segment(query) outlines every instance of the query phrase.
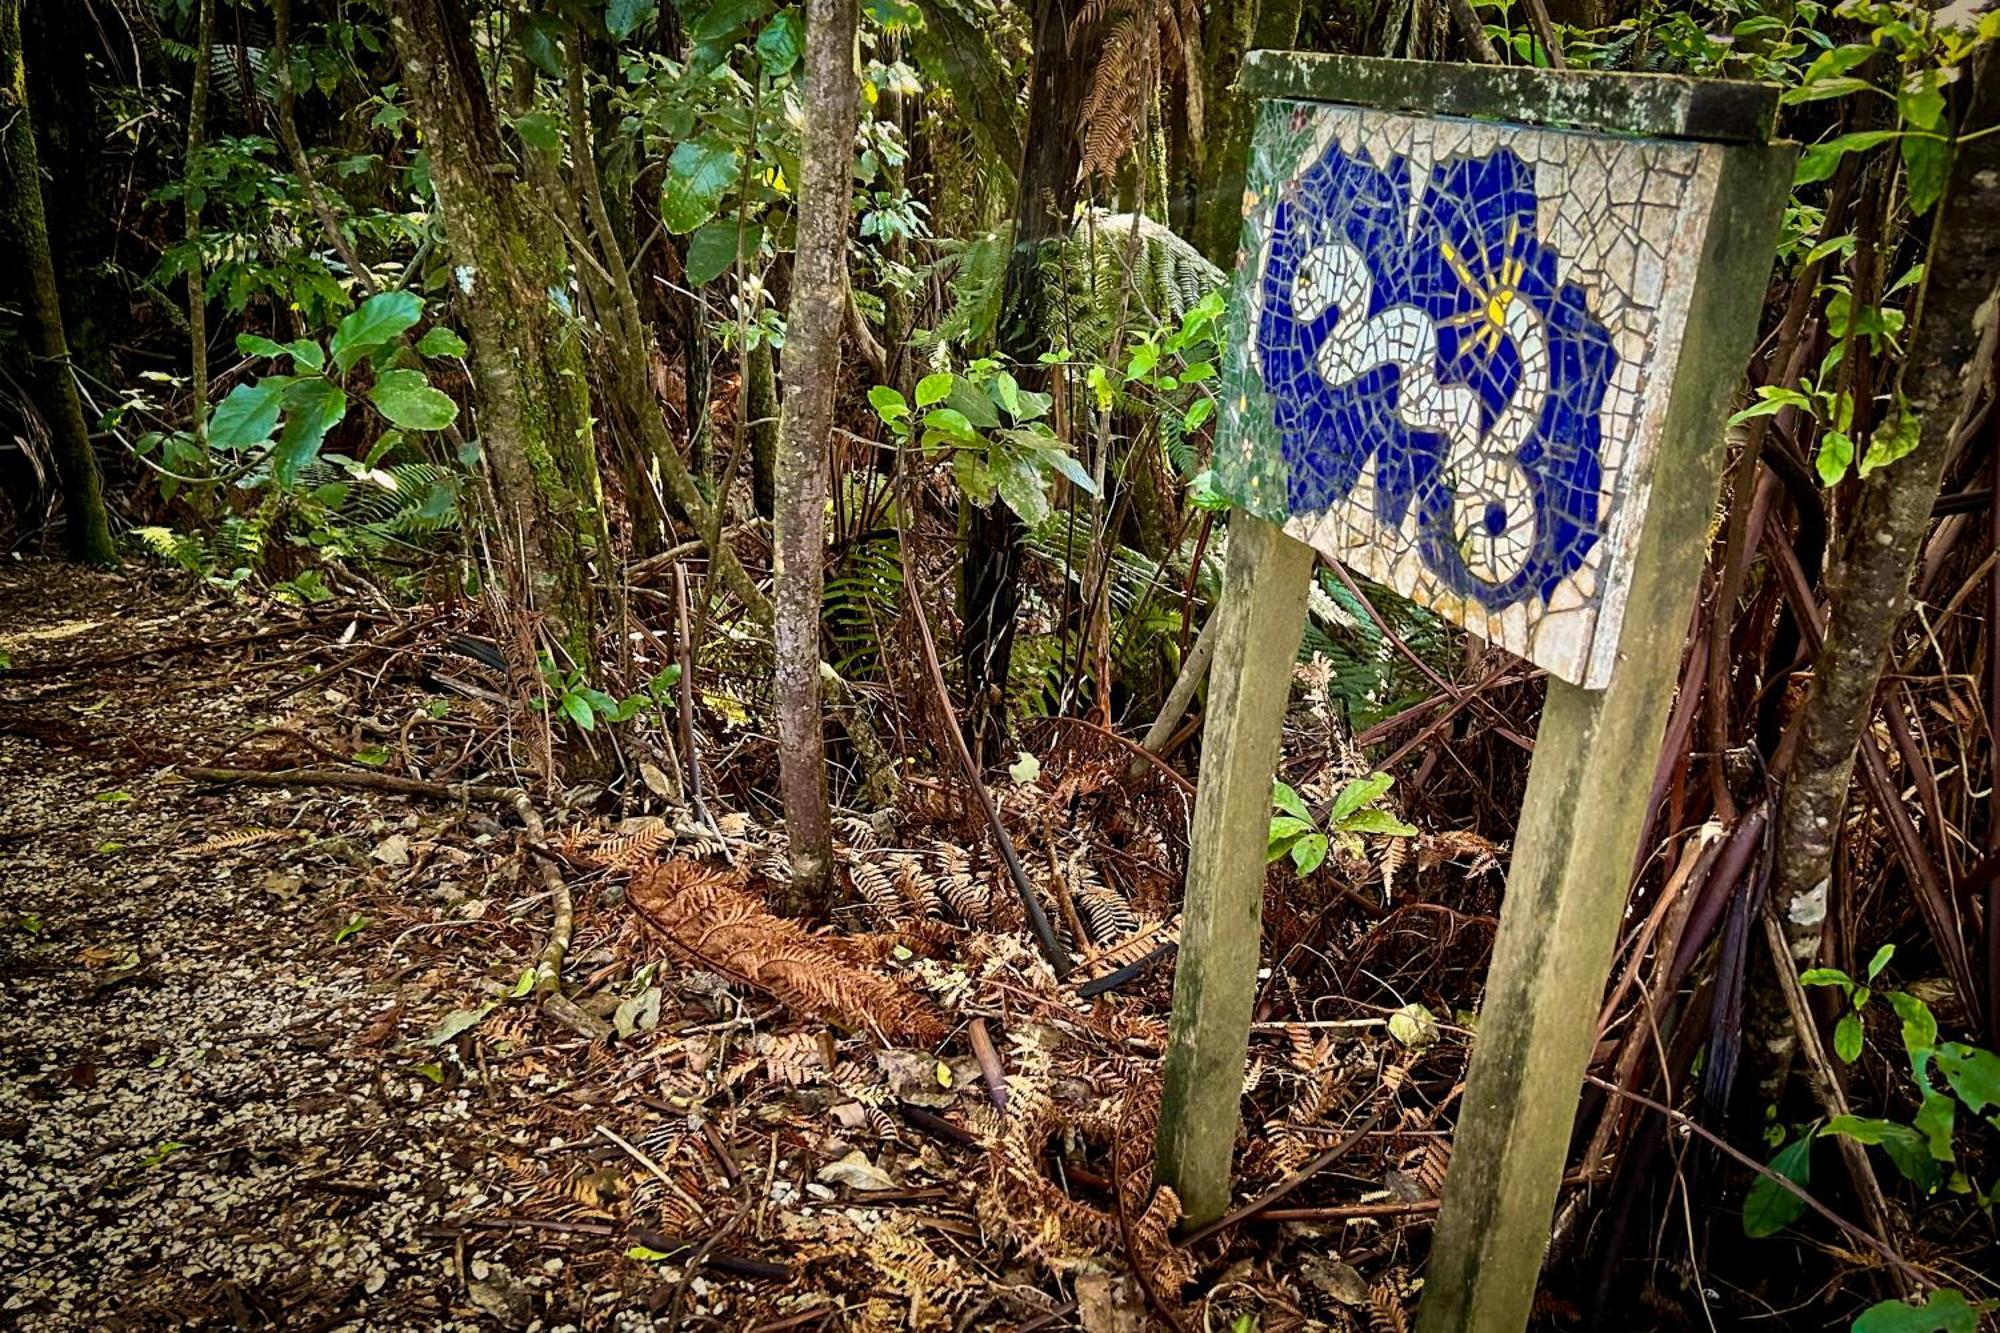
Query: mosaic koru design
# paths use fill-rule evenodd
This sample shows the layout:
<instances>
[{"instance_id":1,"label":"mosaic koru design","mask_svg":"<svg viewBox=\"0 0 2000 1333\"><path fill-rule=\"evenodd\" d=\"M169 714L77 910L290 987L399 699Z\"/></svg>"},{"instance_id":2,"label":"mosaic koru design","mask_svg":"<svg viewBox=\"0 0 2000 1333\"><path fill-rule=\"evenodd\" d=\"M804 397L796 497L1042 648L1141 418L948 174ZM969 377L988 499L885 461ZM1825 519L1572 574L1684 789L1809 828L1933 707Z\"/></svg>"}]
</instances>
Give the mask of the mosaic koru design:
<instances>
[{"instance_id":1,"label":"mosaic koru design","mask_svg":"<svg viewBox=\"0 0 2000 1333\"><path fill-rule=\"evenodd\" d=\"M1254 140L1243 254L1232 307L1227 399L1214 470L1220 491L1350 566L1573 682L1595 687L1607 682L1653 443L1658 437L1720 158L1712 146L1413 116L1332 104L1266 101Z\"/></svg>"}]
</instances>

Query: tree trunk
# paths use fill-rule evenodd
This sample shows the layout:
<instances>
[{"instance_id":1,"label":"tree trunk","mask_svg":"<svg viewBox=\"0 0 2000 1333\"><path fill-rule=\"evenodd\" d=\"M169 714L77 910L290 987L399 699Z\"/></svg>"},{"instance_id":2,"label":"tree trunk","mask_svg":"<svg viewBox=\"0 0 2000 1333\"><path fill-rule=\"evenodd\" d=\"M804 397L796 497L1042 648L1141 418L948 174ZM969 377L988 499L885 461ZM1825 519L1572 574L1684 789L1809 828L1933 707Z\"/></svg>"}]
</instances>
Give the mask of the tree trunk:
<instances>
[{"instance_id":1,"label":"tree trunk","mask_svg":"<svg viewBox=\"0 0 2000 1333\"><path fill-rule=\"evenodd\" d=\"M198 196L191 191L184 200L184 230L190 253L186 276L191 352L191 403L192 431L197 445L205 448L207 436L208 358L205 301L205 269L200 248L201 205ZM199 0L195 59L187 122L185 164L190 171L204 144L215 25L215 0Z\"/></svg>"},{"instance_id":2,"label":"tree trunk","mask_svg":"<svg viewBox=\"0 0 2000 1333\"><path fill-rule=\"evenodd\" d=\"M555 636L579 667L594 667L591 636L595 607L588 562L608 547L595 455L586 370L577 334L548 296L566 284L564 241L550 214L521 183L517 165L505 153L460 0L391 0L391 28L403 65L410 104L426 146L473 345L473 385L480 439L493 479L501 538L521 593L549 618Z\"/></svg>"},{"instance_id":3,"label":"tree trunk","mask_svg":"<svg viewBox=\"0 0 2000 1333\"><path fill-rule=\"evenodd\" d=\"M32 377L39 406L50 427L65 505L66 547L77 561L110 567L118 563L103 500L99 474L85 418L72 375L63 318L44 215L39 165L21 43L21 0L0 0L0 243L19 260L12 268L22 276L20 297L27 314L38 364Z\"/></svg>"},{"instance_id":4,"label":"tree trunk","mask_svg":"<svg viewBox=\"0 0 2000 1333\"><path fill-rule=\"evenodd\" d=\"M1950 182L1936 218L1901 388L1920 424L1918 444L1910 454L1861 478L1844 540L1827 578L1830 610L1780 804L1773 892L1795 956L1807 963L1818 955L1822 914L1810 910L1811 895L1828 882L1860 739L1874 716L1876 694L1896 632L1909 608L1911 571L1958 436L1991 387L1996 346L1996 293L2000 293L2000 235L1992 221L2000 212L2000 135L2000 62L1990 50L1976 60Z\"/></svg>"},{"instance_id":5,"label":"tree trunk","mask_svg":"<svg viewBox=\"0 0 2000 1333\"><path fill-rule=\"evenodd\" d=\"M832 431L848 275L846 259L858 101L856 60L857 0L807 0L804 101L813 111L804 137L797 237L784 365L784 385L774 498L776 693L783 802L791 855L790 911L820 913L828 906L831 854L820 680L820 636L827 495L827 442Z\"/></svg>"},{"instance_id":6,"label":"tree trunk","mask_svg":"<svg viewBox=\"0 0 2000 1333\"><path fill-rule=\"evenodd\" d=\"M1302 8L1301 0L1221 0L1203 33L1203 137L1194 147L1199 155L1185 187L1193 196L1186 211L1192 222L1187 237L1204 255L1226 271L1233 269L1242 227L1242 199L1246 178L1248 149L1255 119L1255 102L1234 88L1245 53L1252 49L1287 49L1296 42Z\"/></svg>"},{"instance_id":7,"label":"tree trunk","mask_svg":"<svg viewBox=\"0 0 2000 1333\"><path fill-rule=\"evenodd\" d=\"M998 350L1031 385L1044 374L1036 361L1046 341L1044 253L1066 234L1076 202L1081 146L1077 137L1088 41L1070 42L1067 8L1057 0L1037 0L1026 126L1016 192L1013 241L1003 282L997 337ZM1024 528L1011 509L999 501L968 515L963 571L964 626L960 650L967 697L965 735L976 760L988 765L998 756L1005 732L1004 699L1020 597L1020 546Z\"/></svg>"}]
</instances>

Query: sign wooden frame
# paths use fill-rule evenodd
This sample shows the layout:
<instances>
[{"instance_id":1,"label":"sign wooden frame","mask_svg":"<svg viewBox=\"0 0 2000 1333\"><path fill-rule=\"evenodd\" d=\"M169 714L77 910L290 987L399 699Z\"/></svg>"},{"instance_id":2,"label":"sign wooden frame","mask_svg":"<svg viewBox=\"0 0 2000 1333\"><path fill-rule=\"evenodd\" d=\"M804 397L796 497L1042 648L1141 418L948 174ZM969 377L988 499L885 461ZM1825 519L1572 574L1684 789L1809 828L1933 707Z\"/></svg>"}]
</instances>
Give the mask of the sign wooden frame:
<instances>
[{"instance_id":1,"label":"sign wooden frame","mask_svg":"<svg viewBox=\"0 0 2000 1333\"><path fill-rule=\"evenodd\" d=\"M1754 334L1796 150L1770 142L1777 92L1766 85L1253 51L1244 64L1242 90L1304 126L1317 104L1476 123L1479 134L1560 130L1619 151L1634 140L1697 146L1707 184L1699 234L1681 235L1674 348L1638 448L1617 484L1640 497L1610 564L1620 604L1591 623L1592 643L1559 647L1548 688L1418 1321L1421 1331L1524 1328L1545 1248L1604 986L1713 516L1727 414ZM1160 1179L1179 1193L1188 1226L1201 1226L1227 1209L1256 974L1273 773L1315 556L1278 500L1251 478L1232 487L1218 461L1219 487L1236 499L1217 627L1158 1142ZM1243 394L1232 377L1216 453L1271 454L1269 410L1252 367ZM1417 594L1451 619L1505 643L1512 628L1418 574ZM1253 155L1241 273L1259 264L1270 217L1257 218L1258 194L1283 188ZM1231 338L1252 336L1240 275Z\"/></svg>"}]
</instances>

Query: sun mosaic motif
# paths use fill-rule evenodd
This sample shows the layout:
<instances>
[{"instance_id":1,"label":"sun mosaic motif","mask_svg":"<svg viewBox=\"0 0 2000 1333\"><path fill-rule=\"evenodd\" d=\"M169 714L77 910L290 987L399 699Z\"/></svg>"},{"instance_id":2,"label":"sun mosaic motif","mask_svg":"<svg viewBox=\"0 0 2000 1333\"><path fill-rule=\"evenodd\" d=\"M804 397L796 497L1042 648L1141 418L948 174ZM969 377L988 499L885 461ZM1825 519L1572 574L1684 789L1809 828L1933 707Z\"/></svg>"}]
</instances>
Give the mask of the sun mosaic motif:
<instances>
[{"instance_id":1,"label":"sun mosaic motif","mask_svg":"<svg viewBox=\"0 0 2000 1333\"><path fill-rule=\"evenodd\" d=\"M1243 260L1236 275L1223 427L1214 466L1218 490L1320 550L1571 682L1599 688L1609 679L1630 565L1721 157L1716 146L1424 117L1335 104L1266 100L1253 144Z\"/></svg>"}]
</instances>

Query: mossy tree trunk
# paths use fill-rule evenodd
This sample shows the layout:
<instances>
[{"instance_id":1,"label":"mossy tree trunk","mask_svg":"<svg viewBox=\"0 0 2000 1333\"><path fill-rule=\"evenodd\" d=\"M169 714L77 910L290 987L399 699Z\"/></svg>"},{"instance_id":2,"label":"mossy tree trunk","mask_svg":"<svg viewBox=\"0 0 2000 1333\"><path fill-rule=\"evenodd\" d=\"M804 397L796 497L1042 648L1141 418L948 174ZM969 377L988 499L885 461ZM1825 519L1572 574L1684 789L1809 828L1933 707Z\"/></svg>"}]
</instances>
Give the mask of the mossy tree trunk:
<instances>
[{"instance_id":1,"label":"mossy tree trunk","mask_svg":"<svg viewBox=\"0 0 2000 1333\"><path fill-rule=\"evenodd\" d=\"M43 208L40 171L21 40L21 0L0 0L0 244L17 259L9 268L20 275L18 298L26 311L37 362L32 378L39 406L51 430L64 501L67 551L78 561L110 567L117 563L89 432L70 367L70 356Z\"/></svg>"},{"instance_id":2,"label":"mossy tree trunk","mask_svg":"<svg viewBox=\"0 0 2000 1333\"><path fill-rule=\"evenodd\" d=\"M1227 271L1233 269L1240 234L1248 149L1255 116L1255 100L1240 94L1234 87L1245 53L1252 49L1287 49L1296 43L1302 8L1301 0L1217 0L1203 32L1203 133L1177 167L1174 187L1181 198L1174 222L1203 255Z\"/></svg>"},{"instance_id":3,"label":"mossy tree trunk","mask_svg":"<svg viewBox=\"0 0 2000 1333\"><path fill-rule=\"evenodd\" d=\"M852 210L853 147L858 115L856 52L858 9L856 0L807 0L804 101L813 111L804 136L797 239L785 353L780 431L774 479L775 679L783 802L791 856L790 910L818 913L828 905L831 866L830 821L825 775L820 639L828 480L827 443L833 427L847 280L847 232Z\"/></svg>"},{"instance_id":4,"label":"mossy tree trunk","mask_svg":"<svg viewBox=\"0 0 2000 1333\"><path fill-rule=\"evenodd\" d=\"M472 371L478 430L498 504L497 525L521 594L550 619L555 636L579 666L592 667L591 631L595 609L589 565L608 545L595 455L586 370L576 327L549 299L566 281L564 241L550 213L523 184L517 163L506 153L460 0L391 0L390 27L402 62L408 99L425 144L473 345Z\"/></svg>"}]
</instances>

